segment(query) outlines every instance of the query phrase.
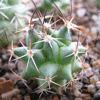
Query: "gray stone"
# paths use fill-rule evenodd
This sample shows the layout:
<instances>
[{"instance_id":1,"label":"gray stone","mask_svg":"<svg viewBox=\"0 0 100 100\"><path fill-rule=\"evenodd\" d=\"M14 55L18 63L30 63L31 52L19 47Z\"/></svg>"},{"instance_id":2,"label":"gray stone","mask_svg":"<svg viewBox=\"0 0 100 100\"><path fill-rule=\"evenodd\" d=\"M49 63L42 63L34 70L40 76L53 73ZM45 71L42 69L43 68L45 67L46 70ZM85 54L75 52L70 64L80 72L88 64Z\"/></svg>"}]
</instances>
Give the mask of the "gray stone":
<instances>
[{"instance_id":1,"label":"gray stone","mask_svg":"<svg viewBox=\"0 0 100 100\"><path fill-rule=\"evenodd\" d=\"M100 90L98 90L94 95L93 100L100 100Z\"/></svg>"},{"instance_id":2,"label":"gray stone","mask_svg":"<svg viewBox=\"0 0 100 100\"><path fill-rule=\"evenodd\" d=\"M83 85L83 83L79 82L77 84L76 83L74 87L77 89L81 89Z\"/></svg>"},{"instance_id":3,"label":"gray stone","mask_svg":"<svg viewBox=\"0 0 100 100\"><path fill-rule=\"evenodd\" d=\"M82 97L82 96L81 92L77 89L75 89L74 92L73 92L75 97Z\"/></svg>"},{"instance_id":4,"label":"gray stone","mask_svg":"<svg viewBox=\"0 0 100 100\"><path fill-rule=\"evenodd\" d=\"M88 68L84 70L84 75L87 77L89 77L93 75L93 72L91 68Z\"/></svg>"},{"instance_id":5,"label":"gray stone","mask_svg":"<svg viewBox=\"0 0 100 100\"><path fill-rule=\"evenodd\" d=\"M94 85L88 85L88 89L87 87L88 92L93 93L91 94L95 94L96 90L96 89Z\"/></svg>"},{"instance_id":6,"label":"gray stone","mask_svg":"<svg viewBox=\"0 0 100 100\"><path fill-rule=\"evenodd\" d=\"M96 44L96 46L100 51L100 42L99 40Z\"/></svg>"},{"instance_id":7,"label":"gray stone","mask_svg":"<svg viewBox=\"0 0 100 100\"><path fill-rule=\"evenodd\" d=\"M89 81L87 77L83 76L82 79L83 84L89 84Z\"/></svg>"},{"instance_id":8,"label":"gray stone","mask_svg":"<svg viewBox=\"0 0 100 100\"><path fill-rule=\"evenodd\" d=\"M94 75L95 76L90 77L90 83L92 84L96 84L99 80L98 76Z\"/></svg>"}]
</instances>

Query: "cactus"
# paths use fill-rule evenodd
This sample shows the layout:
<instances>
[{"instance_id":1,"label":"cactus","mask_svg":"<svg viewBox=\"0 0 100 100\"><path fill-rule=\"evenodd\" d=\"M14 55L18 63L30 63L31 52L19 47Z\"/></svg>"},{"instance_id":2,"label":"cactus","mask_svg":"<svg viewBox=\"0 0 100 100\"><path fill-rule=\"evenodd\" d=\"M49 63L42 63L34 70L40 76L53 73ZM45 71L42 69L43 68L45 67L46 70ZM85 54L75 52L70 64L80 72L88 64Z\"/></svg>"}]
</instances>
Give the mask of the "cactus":
<instances>
[{"instance_id":1,"label":"cactus","mask_svg":"<svg viewBox=\"0 0 100 100\"><path fill-rule=\"evenodd\" d=\"M6 45L7 45L7 43L5 35L6 33L9 38L10 43L11 42L13 38L14 42L14 43L18 40L16 39L22 35L20 34L14 35L13 33L20 28L25 27L25 21L23 20L23 16L27 13L25 12L29 9L26 7L21 2L21 0L2 0L0 3L0 25L1 23L0 28L0 44L1 46Z\"/></svg>"},{"instance_id":2,"label":"cactus","mask_svg":"<svg viewBox=\"0 0 100 100\"><path fill-rule=\"evenodd\" d=\"M32 27L31 22L30 23L28 33L23 37L25 37L26 45L23 44L21 40L20 41L22 47L13 48L13 40L12 42L12 46L11 44L10 49L11 55L9 61L10 61L13 55L17 58L12 60L12 61L19 60L23 61L26 65L26 66L22 72L21 75L23 82L25 78L31 79L39 81L38 82L39 87L36 89L40 89L35 92L41 92L46 91L48 92L51 87L51 85L52 83L54 87L56 87L57 92L61 92L61 88L62 89L66 88L66 85L75 78L75 73L82 69L82 66L79 61L80 61L80 56L85 53L86 53L86 48L81 45L81 42L72 42L70 30L73 29L79 31L78 28L80 28L80 27L72 23L72 19L69 21L65 20L65 18L60 17L60 18L64 23L64 25L59 29L53 29L52 27L58 20L56 22L52 23L51 22L52 15L49 21L49 23L45 22L44 21L39 15L40 13L37 9L36 11L38 18L39 16L39 20L38 24L42 26L37 26L37 28ZM5 0L6 3L7 0Z\"/></svg>"},{"instance_id":3,"label":"cactus","mask_svg":"<svg viewBox=\"0 0 100 100\"><path fill-rule=\"evenodd\" d=\"M48 12L50 11L51 12L52 11L53 5L52 5L52 1L51 0L43 0L43 3L38 7L41 12L44 12L45 11L45 9L48 9ZM70 0L67 0L67 1L66 0L54 0L55 3L58 5L59 8L61 9L62 12L65 12L65 9L67 10L70 2ZM51 10L51 11L50 10Z\"/></svg>"},{"instance_id":4,"label":"cactus","mask_svg":"<svg viewBox=\"0 0 100 100\"><path fill-rule=\"evenodd\" d=\"M32 27L28 29L30 30L28 32L25 36L26 44L26 46L20 41L22 45L22 47L14 48L14 54L15 54L20 57L13 60L19 59L23 61L26 65L21 75L24 79L27 78L31 79L35 79L37 80L39 85L38 89L42 90L43 89L48 91L47 87L51 88L51 84L53 84L56 88L59 93L61 90L61 88L63 88L66 86L67 82L73 79L74 77L74 73L79 71L82 67L80 63L79 62L80 58L78 57L81 56L86 50L86 48L82 46L80 42L72 42L70 33L70 29L64 25L58 30L55 30L50 27L44 27L44 23L41 22L43 22L40 18L41 28L36 29ZM73 23L72 25L74 25Z\"/></svg>"}]
</instances>

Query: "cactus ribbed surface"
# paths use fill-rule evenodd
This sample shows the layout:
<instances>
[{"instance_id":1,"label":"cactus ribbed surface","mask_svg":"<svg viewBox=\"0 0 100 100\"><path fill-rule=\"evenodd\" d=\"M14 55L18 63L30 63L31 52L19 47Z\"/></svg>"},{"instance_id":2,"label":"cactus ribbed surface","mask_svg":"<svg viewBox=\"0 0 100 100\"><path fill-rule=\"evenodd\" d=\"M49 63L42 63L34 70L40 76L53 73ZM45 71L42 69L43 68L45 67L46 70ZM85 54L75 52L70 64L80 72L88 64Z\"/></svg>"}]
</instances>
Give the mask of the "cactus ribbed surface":
<instances>
[{"instance_id":1,"label":"cactus ribbed surface","mask_svg":"<svg viewBox=\"0 0 100 100\"><path fill-rule=\"evenodd\" d=\"M64 24L60 29L55 31L55 30L50 28L46 29L43 31L40 30L39 32L34 28L30 28L26 36L25 37L27 46L23 46L25 45L21 42L22 46L14 49L14 53L19 56L20 56L21 60L25 62L26 66L23 71L21 75L24 78L37 79L39 86L40 89L45 89L49 86L50 89L50 84L54 84L58 91L60 91L60 88L65 86L66 82L70 81L74 76L73 72L74 73L80 70L82 67L78 60L79 60L79 56L83 54L86 49L80 44L76 42L72 42L71 39L70 33L68 33L68 30L66 26ZM31 47L30 45L31 43Z\"/></svg>"}]
</instances>

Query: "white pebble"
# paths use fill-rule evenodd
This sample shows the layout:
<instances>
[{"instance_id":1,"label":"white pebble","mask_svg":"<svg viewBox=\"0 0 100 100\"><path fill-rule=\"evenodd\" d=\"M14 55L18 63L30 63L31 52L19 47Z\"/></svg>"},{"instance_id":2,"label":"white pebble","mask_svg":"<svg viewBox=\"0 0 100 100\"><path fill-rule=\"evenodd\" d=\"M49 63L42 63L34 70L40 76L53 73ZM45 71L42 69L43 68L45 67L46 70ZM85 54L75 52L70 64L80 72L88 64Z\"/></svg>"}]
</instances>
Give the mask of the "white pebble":
<instances>
[{"instance_id":1,"label":"white pebble","mask_svg":"<svg viewBox=\"0 0 100 100\"><path fill-rule=\"evenodd\" d=\"M86 9L84 8L80 8L82 9L78 9L76 12L79 17L84 17L86 13Z\"/></svg>"}]
</instances>

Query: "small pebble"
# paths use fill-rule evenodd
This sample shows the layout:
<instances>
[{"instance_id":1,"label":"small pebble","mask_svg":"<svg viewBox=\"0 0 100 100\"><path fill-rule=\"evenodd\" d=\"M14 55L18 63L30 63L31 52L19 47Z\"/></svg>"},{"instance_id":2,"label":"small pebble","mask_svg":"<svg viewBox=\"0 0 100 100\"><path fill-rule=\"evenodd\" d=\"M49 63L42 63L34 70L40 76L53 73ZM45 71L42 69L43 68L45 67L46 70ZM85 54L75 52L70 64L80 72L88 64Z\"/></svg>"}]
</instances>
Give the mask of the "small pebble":
<instances>
[{"instance_id":1,"label":"small pebble","mask_svg":"<svg viewBox=\"0 0 100 100\"><path fill-rule=\"evenodd\" d=\"M13 90L2 94L2 100L11 100L11 98L14 94L19 93L20 93L20 90L18 89L13 89Z\"/></svg>"},{"instance_id":2,"label":"small pebble","mask_svg":"<svg viewBox=\"0 0 100 100\"><path fill-rule=\"evenodd\" d=\"M99 80L96 84L97 89L100 89L100 82Z\"/></svg>"},{"instance_id":3,"label":"small pebble","mask_svg":"<svg viewBox=\"0 0 100 100\"><path fill-rule=\"evenodd\" d=\"M81 17L77 17L76 19L78 24L82 24L88 22L89 20L90 19L86 16L82 18L82 19L81 21Z\"/></svg>"},{"instance_id":4,"label":"small pebble","mask_svg":"<svg viewBox=\"0 0 100 100\"><path fill-rule=\"evenodd\" d=\"M75 88L79 90L80 89L82 88L83 84L84 83L78 82L79 83L75 84Z\"/></svg>"},{"instance_id":5,"label":"small pebble","mask_svg":"<svg viewBox=\"0 0 100 100\"><path fill-rule=\"evenodd\" d=\"M52 99L54 100L58 100L60 99L56 96Z\"/></svg>"},{"instance_id":6,"label":"small pebble","mask_svg":"<svg viewBox=\"0 0 100 100\"><path fill-rule=\"evenodd\" d=\"M98 48L95 47L91 48L95 51L94 52L98 53L99 49L98 51Z\"/></svg>"},{"instance_id":7,"label":"small pebble","mask_svg":"<svg viewBox=\"0 0 100 100\"><path fill-rule=\"evenodd\" d=\"M91 100L91 95L89 94L82 94L82 100Z\"/></svg>"},{"instance_id":8,"label":"small pebble","mask_svg":"<svg viewBox=\"0 0 100 100\"><path fill-rule=\"evenodd\" d=\"M9 91L13 90L14 86L14 85L13 81L9 80L5 80L7 81L0 82L0 93L5 93Z\"/></svg>"},{"instance_id":9,"label":"small pebble","mask_svg":"<svg viewBox=\"0 0 100 100\"><path fill-rule=\"evenodd\" d=\"M72 36L72 40L73 42L78 41L78 37L75 35L76 36Z\"/></svg>"},{"instance_id":10,"label":"small pebble","mask_svg":"<svg viewBox=\"0 0 100 100\"><path fill-rule=\"evenodd\" d=\"M89 53L89 58L94 59L92 60L97 60L97 57L94 55L94 51L92 55L90 54ZM91 62L92 65L93 62L95 61Z\"/></svg>"},{"instance_id":11,"label":"small pebble","mask_svg":"<svg viewBox=\"0 0 100 100\"><path fill-rule=\"evenodd\" d=\"M73 92L75 97L82 97L82 96L81 92L77 89L75 89L74 92Z\"/></svg>"},{"instance_id":12,"label":"small pebble","mask_svg":"<svg viewBox=\"0 0 100 100\"><path fill-rule=\"evenodd\" d=\"M100 49L100 42L99 40L96 44L96 46L98 49L99 51Z\"/></svg>"},{"instance_id":13,"label":"small pebble","mask_svg":"<svg viewBox=\"0 0 100 100\"><path fill-rule=\"evenodd\" d=\"M89 64L88 63L84 63L84 66L87 70L87 68L91 68Z\"/></svg>"},{"instance_id":14,"label":"small pebble","mask_svg":"<svg viewBox=\"0 0 100 100\"><path fill-rule=\"evenodd\" d=\"M89 77L93 75L93 72L91 68L87 68L89 69L85 69L84 72L83 72L86 77Z\"/></svg>"},{"instance_id":15,"label":"small pebble","mask_svg":"<svg viewBox=\"0 0 100 100\"><path fill-rule=\"evenodd\" d=\"M16 67L15 63L9 63L8 66L9 69L14 70Z\"/></svg>"},{"instance_id":16,"label":"small pebble","mask_svg":"<svg viewBox=\"0 0 100 100\"><path fill-rule=\"evenodd\" d=\"M73 100L82 100L82 98L76 98Z\"/></svg>"},{"instance_id":17,"label":"small pebble","mask_svg":"<svg viewBox=\"0 0 100 100\"><path fill-rule=\"evenodd\" d=\"M83 87L83 89L87 89L88 85L83 85L82 89Z\"/></svg>"},{"instance_id":18,"label":"small pebble","mask_svg":"<svg viewBox=\"0 0 100 100\"><path fill-rule=\"evenodd\" d=\"M100 69L100 60L96 60L96 61L92 63L92 66L96 66L97 65Z\"/></svg>"},{"instance_id":19,"label":"small pebble","mask_svg":"<svg viewBox=\"0 0 100 100\"><path fill-rule=\"evenodd\" d=\"M21 80L16 83L17 84L19 89L26 89L26 87L25 83Z\"/></svg>"},{"instance_id":20,"label":"small pebble","mask_svg":"<svg viewBox=\"0 0 100 100\"><path fill-rule=\"evenodd\" d=\"M11 99L12 100L22 100L22 96L19 94L14 94ZM27 100L28 100L28 99L27 98Z\"/></svg>"},{"instance_id":21,"label":"small pebble","mask_svg":"<svg viewBox=\"0 0 100 100\"><path fill-rule=\"evenodd\" d=\"M4 74L5 76L6 70L2 67L4 66L0 66L0 76L1 78Z\"/></svg>"},{"instance_id":22,"label":"small pebble","mask_svg":"<svg viewBox=\"0 0 100 100\"><path fill-rule=\"evenodd\" d=\"M18 66L21 66L19 67L18 67L18 71L21 72L22 72L25 66L25 65L22 61L18 61Z\"/></svg>"},{"instance_id":23,"label":"small pebble","mask_svg":"<svg viewBox=\"0 0 100 100\"><path fill-rule=\"evenodd\" d=\"M90 65L91 67L92 65L92 64L94 61L94 59L91 59L89 63Z\"/></svg>"},{"instance_id":24,"label":"small pebble","mask_svg":"<svg viewBox=\"0 0 100 100\"><path fill-rule=\"evenodd\" d=\"M3 54L2 57L3 61L8 61L9 59L9 54Z\"/></svg>"},{"instance_id":25,"label":"small pebble","mask_svg":"<svg viewBox=\"0 0 100 100\"><path fill-rule=\"evenodd\" d=\"M37 100L47 100L45 97L41 97L38 99L35 98ZM48 99L48 100L52 100L53 99ZM32 99L30 100L34 100L34 98Z\"/></svg>"},{"instance_id":26,"label":"small pebble","mask_svg":"<svg viewBox=\"0 0 100 100\"><path fill-rule=\"evenodd\" d=\"M3 67L6 69L9 69L14 70L16 67L15 63L11 63L7 64L5 63Z\"/></svg>"},{"instance_id":27,"label":"small pebble","mask_svg":"<svg viewBox=\"0 0 100 100\"><path fill-rule=\"evenodd\" d=\"M98 72L99 71L99 67L96 65L94 66L92 67L94 68L92 68L94 72ZM92 63L92 65L93 65L93 64Z\"/></svg>"},{"instance_id":28,"label":"small pebble","mask_svg":"<svg viewBox=\"0 0 100 100\"><path fill-rule=\"evenodd\" d=\"M96 84L99 80L98 76L94 75L95 76L90 77L90 83L92 84Z\"/></svg>"},{"instance_id":29,"label":"small pebble","mask_svg":"<svg viewBox=\"0 0 100 100\"><path fill-rule=\"evenodd\" d=\"M92 27L91 29L91 33L92 35L96 35L98 31L97 28L98 27Z\"/></svg>"},{"instance_id":30,"label":"small pebble","mask_svg":"<svg viewBox=\"0 0 100 100\"><path fill-rule=\"evenodd\" d=\"M92 8L94 9L88 8L88 11L92 14L97 14L98 13L98 9L96 7Z\"/></svg>"},{"instance_id":31,"label":"small pebble","mask_svg":"<svg viewBox=\"0 0 100 100\"><path fill-rule=\"evenodd\" d=\"M93 93L91 94L95 94L96 90L96 89L94 85L88 85L88 89L87 87L88 92Z\"/></svg>"},{"instance_id":32,"label":"small pebble","mask_svg":"<svg viewBox=\"0 0 100 100\"><path fill-rule=\"evenodd\" d=\"M2 59L0 57L0 66L2 66Z\"/></svg>"},{"instance_id":33,"label":"small pebble","mask_svg":"<svg viewBox=\"0 0 100 100\"><path fill-rule=\"evenodd\" d=\"M81 8L76 11L76 12L79 18L80 17L84 17L86 13L86 9L85 8Z\"/></svg>"},{"instance_id":34,"label":"small pebble","mask_svg":"<svg viewBox=\"0 0 100 100\"><path fill-rule=\"evenodd\" d=\"M53 97L53 95L49 95L48 98L49 100L53 100L54 95ZM58 99L58 98L57 97L57 99ZM43 98L43 100L44 100L44 99Z\"/></svg>"},{"instance_id":35,"label":"small pebble","mask_svg":"<svg viewBox=\"0 0 100 100\"><path fill-rule=\"evenodd\" d=\"M23 88L24 89L20 89L20 94L23 95L27 94L27 90Z\"/></svg>"},{"instance_id":36,"label":"small pebble","mask_svg":"<svg viewBox=\"0 0 100 100\"><path fill-rule=\"evenodd\" d=\"M89 81L87 77L83 76L82 79L83 84L89 84Z\"/></svg>"},{"instance_id":37,"label":"small pebble","mask_svg":"<svg viewBox=\"0 0 100 100\"><path fill-rule=\"evenodd\" d=\"M84 5L81 3L77 3L79 4L76 4L75 8L78 9L82 8Z\"/></svg>"},{"instance_id":38,"label":"small pebble","mask_svg":"<svg viewBox=\"0 0 100 100\"><path fill-rule=\"evenodd\" d=\"M27 96L24 96L24 100L30 100L30 96L29 95L25 95Z\"/></svg>"},{"instance_id":39,"label":"small pebble","mask_svg":"<svg viewBox=\"0 0 100 100\"><path fill-rule=\"evenodd\" d=\"M6 72L6 73L3 77L7 78L5 79L11 79L9 78L13 77L14 74L12 73Z\"/></svg>"},{"instance_id":40,"label":"small pebble","mask_svg":"<svg viewBox=\"0 0 100 100\"><path fill-rule=\"evenodd\" d=\"M3 82L7 81L6 80L4 77L0 77L0 83Z\"/></svg>"},{"instance_id":41,"label":"small pebble","mask_svg":"<svg viewBox=\"0 0 100 100\"><path fill-rule=\"evenodd\" d=\"M98 21L98 16L94 14L94 16L93 14L91 18L93 19L91 20Z\"/></svg>"},{"instance_id":42,"label":"small pebble","mask_svg":"<svg viewBox=\"0 0 100 100\"><path fill-rule=\"evenodd\" d=\"M63 96L59 99L62 100L70 100L65 96Z\"/></svg>"},{"instance_id":43,"label":"small pebble","mask_svg":"<svg viewBox=\"0 0 100 100\"><path fill-rule=\"evenodd\" d=\"M94 95L93 100L100 100L100 90L98 90Z\"/></svg>"}]
</instances>

